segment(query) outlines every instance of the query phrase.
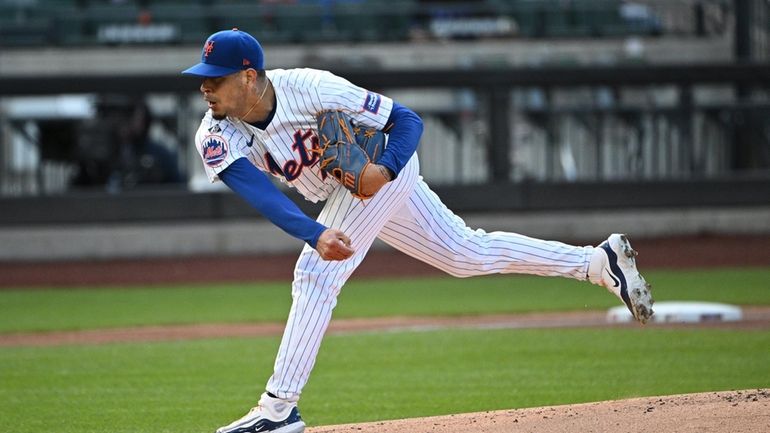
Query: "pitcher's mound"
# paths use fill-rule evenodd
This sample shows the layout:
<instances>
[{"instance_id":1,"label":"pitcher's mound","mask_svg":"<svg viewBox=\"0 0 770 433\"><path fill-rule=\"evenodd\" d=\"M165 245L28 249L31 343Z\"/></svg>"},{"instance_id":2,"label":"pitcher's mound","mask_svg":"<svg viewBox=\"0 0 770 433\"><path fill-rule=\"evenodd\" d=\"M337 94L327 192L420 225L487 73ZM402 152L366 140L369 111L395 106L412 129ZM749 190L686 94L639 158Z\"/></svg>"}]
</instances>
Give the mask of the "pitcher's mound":
<instances>
[{"instance_id":1,"label":"pitcher's mound","mask_svg":"<svg viewBox=\"0 0 770 433\"><path fill-rule=\"evenodd\" d=\"M592 403L453 415L346 425L317 427L308 429L307 433L454 433L458 432L491 433L531 432L545 433L564 432L593 432L597 433L654 431L659 432L729 432L733 433L770 432L770 390L758 389L639 398Z\"/></svg>"}]
</instances>

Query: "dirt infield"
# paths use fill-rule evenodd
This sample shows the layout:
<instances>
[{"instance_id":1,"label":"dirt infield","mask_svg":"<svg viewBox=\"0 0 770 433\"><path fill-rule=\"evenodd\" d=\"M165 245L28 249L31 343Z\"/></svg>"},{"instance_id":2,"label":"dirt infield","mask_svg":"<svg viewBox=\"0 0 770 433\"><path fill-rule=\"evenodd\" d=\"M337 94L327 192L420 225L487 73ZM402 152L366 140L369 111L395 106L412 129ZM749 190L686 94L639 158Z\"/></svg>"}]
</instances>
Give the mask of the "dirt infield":
<instances>
[{"instance_id":1,"label":"dirt infield","mask_svg":"<svg viewBox=\"0 0 770 433\"><path fill-rule=\"evenodd\" d=\"M770 391L763 389L639 398L582 404L487 412L401 420L309 428L306 433L450 433L471 431L475 433L526 433L586 432L601 433L634 432L696 433L711 432L749 433L770 432Z\"/></svg>"},{"instance_id":2,"label":"dirt infield","mask_svg":"<svg viewBox=\"0 0 770 433\"><path fill-rule=\"evenodd\" d=\"M296 254L268 256L204 257L61 262L0 262L0 288L45 286L52 287L111 285L260 281L291 281ZM638 262L642 269L669 268L704 268L722 266L770 266L770 235L732 236L695 236L632 240L634 248L639 252ZM390 277L394 276L443 275L440 271L403 254L391 250L370 252L352 278Z\"/></svg>"},{"instance_id":3,"label":"dirt infield","mask_svg":"<svg viewBox=\"0 0 770 433\"><path fill-rule=\"evenodd\" d=\"M335 319L330 324L327 335L372 332L409 331L427 331L441 329L499 329L605 327L639 327L637 323L617 324L608 325L604 311L578 311L571 312L537 313L456 317L392 317L357 319ZM285 326L281 323L244 323L240 324L205 324L84 330L76 331L39 332L0 334L0 347L27 346L49 346L79 344L89 345L128 342L168 341L212 338L280 336ZM702 327L737 329L770 329L770 307L743 307L744 320L736 322L710 322L695 324L647 324L648 328L663 327Z\"/></svg>"}]
</instances>

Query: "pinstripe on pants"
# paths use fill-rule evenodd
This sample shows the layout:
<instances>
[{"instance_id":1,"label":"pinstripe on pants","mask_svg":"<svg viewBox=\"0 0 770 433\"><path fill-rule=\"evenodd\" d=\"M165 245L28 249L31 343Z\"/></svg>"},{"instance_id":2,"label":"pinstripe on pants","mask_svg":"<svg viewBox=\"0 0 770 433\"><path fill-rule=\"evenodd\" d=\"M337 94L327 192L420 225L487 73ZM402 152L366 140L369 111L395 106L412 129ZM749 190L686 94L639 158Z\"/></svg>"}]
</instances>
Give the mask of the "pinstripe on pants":
<instances>
[{"instance_id":1,"label":"pinstripe on pants","mask_svg":"<svg viewBox=\"0 0 770 433\"><path fill-rule=\"evenodd\" d=\"M392 247L457 277L464 277L496 273L517 273L567 277L584 281L593 248L572 246L558 242L541 240L506 232L488 232L468 228L463 220L446 207L419 176L419 163L415 154L397 179L384 187L376 196L365 202L353 197L343 188L336 188L318 218L323 225L340 229L351 238L355 254L345 261L323 261L312 247L305 245L295 268L292 294L293 302L273 372L266 389L281 398L296 400L307 382L342 286L361 262L377 236Z\"/></svg>"}]
</instances>

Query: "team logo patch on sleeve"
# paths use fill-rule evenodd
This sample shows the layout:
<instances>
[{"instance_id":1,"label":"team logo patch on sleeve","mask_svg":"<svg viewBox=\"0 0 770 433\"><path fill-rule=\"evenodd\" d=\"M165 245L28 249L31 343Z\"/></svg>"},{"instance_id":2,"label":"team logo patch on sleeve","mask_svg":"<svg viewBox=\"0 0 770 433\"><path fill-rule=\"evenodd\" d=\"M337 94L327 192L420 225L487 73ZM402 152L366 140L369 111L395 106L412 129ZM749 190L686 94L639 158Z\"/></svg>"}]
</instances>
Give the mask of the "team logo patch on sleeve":
<instances>
[{"instance_id":1,"label":"team logo patch on sleeve","mask_svg":"<svg viewBox=\"0 0 770 433\"><path fill-rule=\"evenodd\" d=\"M376 115L380 107L381 99L381 95L372 92L368 92L364 104L364 110L368 111Z\"/></svg>"},{"instance_id":2,"label":"team logo patch on sleeve","mask_svg":"<svg viewBox=\"0 0 770 433\"><path fill-rule=\"evenodd\" d=\"M202 146L202 155L205 163L211 167L218 167L225 159L228 152L228 148L226 140L222 137L217 135L209 135L204 138Z\"/></svg>"}]
</instances>

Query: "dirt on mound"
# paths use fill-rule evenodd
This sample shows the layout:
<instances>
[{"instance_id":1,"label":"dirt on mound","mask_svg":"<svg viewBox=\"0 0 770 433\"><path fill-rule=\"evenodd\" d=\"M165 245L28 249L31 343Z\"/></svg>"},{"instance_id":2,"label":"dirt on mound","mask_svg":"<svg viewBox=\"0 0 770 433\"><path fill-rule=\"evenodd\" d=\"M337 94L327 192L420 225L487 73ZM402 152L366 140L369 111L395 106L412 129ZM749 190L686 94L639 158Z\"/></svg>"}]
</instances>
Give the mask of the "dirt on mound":
<instances>
[{"instance_id":1,"label":"dirt on mound","mask_svg":"<svg viewBox=\"0 0 770 433\"><path fill-rule=\"evenodd\" d=\"M548 433L555 432L583 432L604 433L648 431L674 433L729 432L733 433L770 432L770 390L758 389L724 392L714 392L621 400L581 404L464 414L334 426L326 426L307 429L307 433L451 433L469 431L476 433L495 433L528 432Z\"/></svg>"}]
</instances>

